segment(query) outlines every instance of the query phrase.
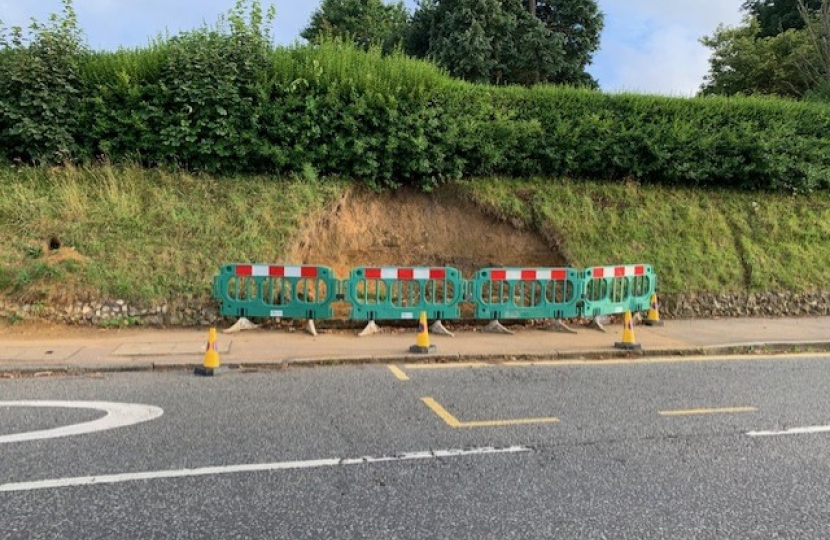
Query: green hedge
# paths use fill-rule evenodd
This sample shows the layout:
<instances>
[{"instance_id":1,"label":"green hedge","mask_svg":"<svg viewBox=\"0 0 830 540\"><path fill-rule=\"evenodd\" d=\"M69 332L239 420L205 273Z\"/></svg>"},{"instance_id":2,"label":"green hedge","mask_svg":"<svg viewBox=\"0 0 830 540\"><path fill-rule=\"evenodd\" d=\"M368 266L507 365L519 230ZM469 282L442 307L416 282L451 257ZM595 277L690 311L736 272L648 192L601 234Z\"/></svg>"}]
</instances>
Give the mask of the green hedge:
<instances>
[{"instance_id":1,"label":"green hedge","mask_svg":"<svg viewBox=\"0 0 830 540\"><path fill-rule=\"evenodd\" d=\"M358 178L378 188L412 183L427 189L444 179L488 175L628 179L669 184L803 192L830 188L830 107L824 104L741 98L682 99L632 95L611 95L585 90L550 87L523 88L479 86L452 80L428 63L375 51L363 52L339 43L273 49L257 21L205 28L157 41L142 49L92 53L83 47L71 17L36 29L29 38L6 32L0 50L0 104L0 160L34 163L85 162L100 159L138 162L147 166L170 165L215 173L298 173L314 170L318 175Z\"/></svg>"}]
</instances>

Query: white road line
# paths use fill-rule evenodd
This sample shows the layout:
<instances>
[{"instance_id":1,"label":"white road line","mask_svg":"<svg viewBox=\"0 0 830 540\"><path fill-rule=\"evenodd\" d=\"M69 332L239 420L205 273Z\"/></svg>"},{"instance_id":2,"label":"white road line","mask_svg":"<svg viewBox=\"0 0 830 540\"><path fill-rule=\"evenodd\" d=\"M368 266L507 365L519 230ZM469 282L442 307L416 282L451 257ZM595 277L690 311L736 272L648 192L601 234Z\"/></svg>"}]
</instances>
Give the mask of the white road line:
<instances>
[{"instance_id":1,"label":"white road line","mask_svg":"<svg viewBox=\"0 0 830 540\"><path fill-rule=\"evenodd\" d=\"M751 437L772 436L787 435L794 435L811 434L826 433L830 432L830 426L813 426L811 427L802 427L776 431L750 431L745 434Z\"/></svg>"},{"instance_id":2,"label":"white road line","mask_svg":"<svg viewBox=\"0 0 830 540\"><path fill-rule=\"evenodd\" d=\"M181 478L250 472L261 472L368 464L448 458L468 456L531 452L531 448L520 446L512 446L504 448L483 447L470 449L444 450L404 453L393 456L381 457L364 457L344 459L327 459L303 461L280 462L260 464L248 464L162 471L156 471L70 478L4 484L0 485L0 492L14 492L120 483L143 480Z\"/></svg>"},{"instance_id":3,"label":"white road line","mask_svg":"<svg viewBox=\"0 0 830 540\"><path fill-rule=\"evenodd\" d=\"M0 436L0 444L47 439L85 434L107 430L136 424L152 420L161 416L164 412L161 408L148 405L104 402L66 401L12 401L8 402L0 402L0 409L10 407L70 408L75 409L92 409L106 412L106 416L93 421L75 424L47 430L35 431Z\"/></svg>"}]
</instances>

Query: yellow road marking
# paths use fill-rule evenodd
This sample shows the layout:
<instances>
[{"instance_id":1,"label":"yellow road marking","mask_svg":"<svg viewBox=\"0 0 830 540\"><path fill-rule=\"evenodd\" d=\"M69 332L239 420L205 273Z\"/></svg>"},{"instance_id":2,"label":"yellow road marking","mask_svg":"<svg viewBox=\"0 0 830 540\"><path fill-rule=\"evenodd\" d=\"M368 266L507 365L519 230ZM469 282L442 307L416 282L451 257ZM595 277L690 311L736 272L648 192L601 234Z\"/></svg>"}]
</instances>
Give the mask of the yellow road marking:
<instances>
[{"instance_id":1,"label":"yellow road marking","mask_svg":"<svg viewBox=\"0 0 830 540\"><path fill-rule=\"evenodd\" d=\"M461 427L461 423L451 414L439 404L431 397L425 397L421 399L426 405L451 427L457 428Z\"/></svg>"},{"instance_id":2,"label":"yellow road marking","mask_svg":"<svg viewBox=\"0 0 830 540\"><path fill-rule=\"evenodd\" d=\"M408 381L410 379L403 370L394 365L388 365L389 370L393 373L398 380L404 381Z\"/></svg>"},{"instance_id":3,"label":"yellow road marking","mask_svg":"<svg viewBox=\"0 0 830 540\"><path fill-rule=\"evenodd\" d=\"M507 420L481 421L461 422L438 403L432 397L425 397L421 400L449 426L453 428L499 427L507 426L546 423L555 423L560 421L556 418L551 417L543 418L534 418Z\"/></svg>"},{"instance_id":4,"label":"yellow road marking","mask_svg":"<svg viewBox=\"0 0 830 540\"><path fill-rule=\"evenodd\" d=\"M721 408L699 409L680 410L670 411L659 411L660 416L678 416L695 415L718 414L746 413L751 412L757 412L758 409L754 407L734 407L732 408Z\"/></svg>"},{"instance_id":5,"label":"yellow road marking","mask_svg":"<svg viewBox=\"0 0 830 540\"><path fill-rule=\"evenodd\" d=\"M512 361L468 362L429 364L403 364L407 370L428 370L474 368L535 367L614 366L701 363L736 362L741 361L769 361L813 359L817 356L828 357L819 353L799 353L797 354L743 355L709 356L665 357L622 359L582 360L578 359L566 360L534 360Z\"/></svg>"},{"instance_id":6,"label":"yellow road marking","mask_svg":"<svg viewBox=\"0 0 830 540\"><path fill-rule=\"evenodd\" d=\"M404 368L413 370L424 369L451 369L472 368L489 367L492 365L484 362L460 362L456 363L449 363L427 364L404 364Z\"/></svg>"}]
</instances>

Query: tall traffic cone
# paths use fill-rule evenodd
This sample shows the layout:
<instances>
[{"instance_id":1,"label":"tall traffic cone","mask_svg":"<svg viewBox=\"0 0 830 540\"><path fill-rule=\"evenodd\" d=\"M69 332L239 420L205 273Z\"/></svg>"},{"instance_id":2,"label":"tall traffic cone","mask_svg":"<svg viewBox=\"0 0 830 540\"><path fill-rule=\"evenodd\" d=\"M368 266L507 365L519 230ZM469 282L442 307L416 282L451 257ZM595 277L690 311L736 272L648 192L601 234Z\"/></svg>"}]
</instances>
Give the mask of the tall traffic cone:
<instances>
[{"instance_id":1,"label":"tall traffic cone","mask_svg":"<svg viewBox=\"0 0 830 540\"><path fill-rule=\"evenodd\" d=\"M634 334L634 327L632 315L630 311L625 311L624 324L622 341L614 344L616 348L627 350L641 350L642 346L636 342Z\"/></svg>"},{"instance_id":2,"label":"tall traffic cone","mask_svg":"<svg viewBox=\"0 0 830 540\"><path fill-rule=\"evenodd\" d=\"M654 293L651 298L650 307L647 317L643 322L646 326L663 326L663 322L660 320L659 309L659 305L658 298L656 293Z\"/></svg>"},{"instance_id":3,"label":"tall traffic cone","mask_svg":"<svg viewBox=\"0 0 830 540\"><path fill-rule=\"evenodd\" d=\"M430 345L430 341L427 324L427 315L425 311L422 311L420 315L416 344L410 347L410 352L420 354L428 354L435 351L436 349L435 345Z\"/></svg>"},{"instance_id":4,"label":"tall traffic cone","mask_svg":"<svg viewBox=\"0 0 830 540\"><path fill-rule=\"evenodd\" d=\"M203 363L203 366L195 368L195 374L203 376L213 376L219 369L221 364L218 349L216 328L211 328L209 332L209 336Z\"/></svg>"}]
</instances>

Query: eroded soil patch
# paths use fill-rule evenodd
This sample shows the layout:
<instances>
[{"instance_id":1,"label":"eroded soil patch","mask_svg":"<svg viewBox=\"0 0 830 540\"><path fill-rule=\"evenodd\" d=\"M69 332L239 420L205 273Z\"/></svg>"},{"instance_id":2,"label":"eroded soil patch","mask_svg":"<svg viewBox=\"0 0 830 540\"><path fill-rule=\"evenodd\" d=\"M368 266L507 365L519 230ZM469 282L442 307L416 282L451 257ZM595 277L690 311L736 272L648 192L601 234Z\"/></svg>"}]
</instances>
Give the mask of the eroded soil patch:
<instances>
[{"instance_id":1,"label":"eroded soil patch","mask_svg":"<svg viewBox=\"0 0 830 540\"><path fill-rule=\"evenodd\" d=\"M505 223L483 213L479 207L447 187L430 194L404 189L379 194L363 190L352 190L304 232L286 256L286 261L301 264L317 264L331 267L340 278L346 278L351 268L362 266L451 266L459 269L465 278L470 279L477 270L489 267L555 267L567 265L563 256L540 235L517 224Z\"/></svg>"}]
</instances>

